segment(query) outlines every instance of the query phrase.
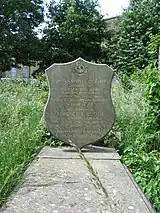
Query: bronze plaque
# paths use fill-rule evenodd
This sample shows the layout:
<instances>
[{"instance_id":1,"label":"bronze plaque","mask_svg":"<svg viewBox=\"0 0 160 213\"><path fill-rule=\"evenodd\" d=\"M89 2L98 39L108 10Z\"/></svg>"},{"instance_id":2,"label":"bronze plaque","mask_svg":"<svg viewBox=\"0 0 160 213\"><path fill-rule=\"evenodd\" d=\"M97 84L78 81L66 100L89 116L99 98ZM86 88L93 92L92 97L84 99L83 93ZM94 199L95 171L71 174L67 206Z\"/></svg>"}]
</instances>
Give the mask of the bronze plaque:
<instances>
[{"instance_id":1,"label":"bronze plaque","mask_svg":"<svg viewBox=\"0 0 160 213\"><path fill-rule=\"evenodd\" d=\"M113 126L115 117L115 113L111 98L111 83L113 75L113 70L105 64L97 64L91 63L86 61L80 58L74 61L69 63L59 64L54 64L45 70L48 78L49 86L49 95L44 114L45 121L48 129L56 138L67 143L69 139L74 143L81 148L89 144L95 143L97 141L103 138L109 131Z\"/></svg>"}]
</instances>

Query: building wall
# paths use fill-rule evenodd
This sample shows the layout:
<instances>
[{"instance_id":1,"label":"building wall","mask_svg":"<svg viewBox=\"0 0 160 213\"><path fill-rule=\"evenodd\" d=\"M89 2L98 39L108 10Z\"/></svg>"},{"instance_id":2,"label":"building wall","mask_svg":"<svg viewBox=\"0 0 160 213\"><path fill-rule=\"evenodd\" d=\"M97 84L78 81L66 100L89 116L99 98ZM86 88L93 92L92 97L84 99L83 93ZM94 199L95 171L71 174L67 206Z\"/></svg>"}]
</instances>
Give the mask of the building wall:
<instances>
[{"instance_id":1,"label":"building wall","mask_svg":"<svg viewBox=\"0 0 160 213\"><path fill-rule=\"evenodd\" d=\"M115 27L115 22L117 21L118 17L119 16L116 16L111 18L105 19L107 24L108 24L110 28L114 29Z\"/></svg>"}]
</instances>

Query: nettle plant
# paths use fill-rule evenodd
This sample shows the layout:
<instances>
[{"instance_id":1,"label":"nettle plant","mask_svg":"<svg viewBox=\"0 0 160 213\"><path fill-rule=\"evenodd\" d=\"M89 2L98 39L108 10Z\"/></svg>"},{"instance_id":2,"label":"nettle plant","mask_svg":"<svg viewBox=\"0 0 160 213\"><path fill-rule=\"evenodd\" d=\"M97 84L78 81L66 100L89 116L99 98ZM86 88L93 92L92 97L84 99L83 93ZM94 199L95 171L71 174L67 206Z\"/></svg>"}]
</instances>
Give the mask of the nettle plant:
<instances>
[{"instance_id":1,"label":"nettle plant","mask_svg":"<svg viewBox=\"0 0 160 213\"><path fill-rule=\"evenodd\" d=\"M147 85L145 93L146 100L148 103L148 109L144 123L146 125L145 127L148 133L150 133L151 138L149 146L150 151L151 150L155 150L160 151L160 108L160 74L155 65L156 65L156 62L152 62L145 70L146 76L146 85Z\"/></svg>"},{"instance_id":2,"label":"nettle plant","mask_svg":"<svg viewBox=\"0 0 160 213\"><path fill-rule=\"evenodd\" d=\"M133 175L136 181L146 195L157 211L157 213L160 213L160 164L160 155L157 151L153 151L149 153L144 152L139 150L135 153L132 149L128 150L124 153L123 161L128 168L129 168Z\"/></svg>"}]
</instances>

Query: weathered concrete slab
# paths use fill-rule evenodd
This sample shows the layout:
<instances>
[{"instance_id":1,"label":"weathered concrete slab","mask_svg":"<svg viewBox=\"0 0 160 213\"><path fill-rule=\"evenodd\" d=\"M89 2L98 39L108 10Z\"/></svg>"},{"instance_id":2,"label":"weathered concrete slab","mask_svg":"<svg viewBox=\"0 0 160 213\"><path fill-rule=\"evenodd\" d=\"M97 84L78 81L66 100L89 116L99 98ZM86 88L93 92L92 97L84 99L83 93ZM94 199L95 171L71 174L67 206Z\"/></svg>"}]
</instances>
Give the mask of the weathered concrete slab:
<instances>
[{"instance_id":1,"label":"weathered concrete slab","mask_svg":"<svg viewBox=\"0 0 160 213\"><path fill-rule=\"evenodd\" d=\"M45 147L40 153L38 158L28 169L25 173L23 184L7 203L8 208L1 210L1 212L8 213L83 213L97 213L101 212L106 213L114 213L103 201L103 198L97 194L95 189L90 180L91 176L87 169L76 153L65 148L63 149ZM109 194L110 199L117 205L117 213L149 213L154 211L132 180L125 169L120 162L116 153L112 150L109 152L96 148L93 153L85 151L85 153L89 158L92 165L99 174L100 177Z\"/></svg>"}]
</instances>

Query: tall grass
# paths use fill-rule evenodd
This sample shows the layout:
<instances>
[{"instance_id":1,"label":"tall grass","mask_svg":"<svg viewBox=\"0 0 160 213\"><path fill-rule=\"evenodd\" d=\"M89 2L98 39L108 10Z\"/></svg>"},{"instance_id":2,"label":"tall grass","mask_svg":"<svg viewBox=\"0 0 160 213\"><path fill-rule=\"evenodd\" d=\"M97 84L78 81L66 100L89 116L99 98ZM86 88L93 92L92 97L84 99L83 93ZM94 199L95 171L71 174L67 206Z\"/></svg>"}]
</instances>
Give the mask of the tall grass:
<instances>
[{"instance_id":1,"label":"tall grass","mask_svg":"<svg viewBox=\"0 0 160 213\"><path fill-rule=\"evenodd\" d=\"M135 146L137 149L137 146L136 141L140 134L143 134L143 130L141 128L143 123L145 119L146 113L148 109L148 104L146 103L144 95L146 86L144 84L137 82L132 82L132 89L130 90L125 90L121 83L114 83L112 89L112 97L115 108L116 114L116 122L114 127L115 133L119 132L119 136L120 137L116 138L116 145L115 143L116 147L118 142L118 148L121 154L126 148L127 148Z\"/></svg>"},{"instance_id":2,"label":"tall grass","mask_svg":"<svg viewBox=\"0 0 160 213\"><path fill-rule=\"evenodd\" d=\"M41 127L41 119L43 112L44 105L46 97L46 93L38 86L37 82L25 83L27 82L0 82L0 205L4 202L20 179L26 166L27 166L39 151L42 146L43 146L40 133Z\"/></svg>"},{"instance_id":3,"label":"tall grass","mask_svg":"<svg viewBox=\"0 0 160 213\"><path fill-rule=\"evenodd\" d=\"M153 138L158 138L157 133L153 130L148 131L148 128L146 128L146 124L151 117L149 115L147 118L149 108L148 103L146 100L145 95L146 86L144 83L135 80L132 83L133 88L131 90L127 90L122 87L121 84L114 84L112 93L113 95L113 99L116 111L116 121L115 125L113 129L114 137L113 136L115 146L116 146L122 156L122 160L127 166L132 173L136 181L156 209L158 213L160 213L160 154L158 149L159 145L154 142Z\"/></svg>"}]
</instances>

